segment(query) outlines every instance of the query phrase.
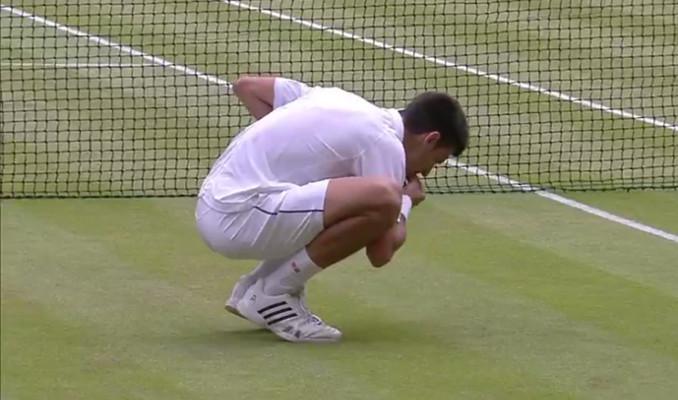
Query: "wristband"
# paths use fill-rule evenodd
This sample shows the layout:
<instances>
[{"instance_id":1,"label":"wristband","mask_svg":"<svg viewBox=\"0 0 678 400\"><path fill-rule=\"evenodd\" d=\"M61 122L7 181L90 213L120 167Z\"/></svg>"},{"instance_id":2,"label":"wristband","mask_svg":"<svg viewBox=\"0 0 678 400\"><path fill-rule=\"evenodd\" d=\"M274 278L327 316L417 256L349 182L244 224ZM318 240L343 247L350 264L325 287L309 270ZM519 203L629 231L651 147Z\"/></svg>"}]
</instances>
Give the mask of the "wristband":
<instances>
[{"instance_id":1,"label":"wristband","mask_svg":"<svg viewBox=\"0 0 678 400\"><path fill-rule=\"evenodd\" d=\"M407 195L402 195L402 200L400 214L399 222L401 218L405 220L407 220L412 207L412 199Z\"/></svg>"}]
</instances>

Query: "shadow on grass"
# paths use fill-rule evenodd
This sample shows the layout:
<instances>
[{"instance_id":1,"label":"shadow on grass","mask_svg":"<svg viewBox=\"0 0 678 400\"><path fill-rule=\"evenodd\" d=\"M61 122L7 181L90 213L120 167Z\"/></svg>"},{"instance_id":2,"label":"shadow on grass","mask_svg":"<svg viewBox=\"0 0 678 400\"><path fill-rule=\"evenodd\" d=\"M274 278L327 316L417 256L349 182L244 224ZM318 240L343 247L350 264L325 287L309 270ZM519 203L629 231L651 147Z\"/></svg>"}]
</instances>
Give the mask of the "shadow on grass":
<instances>
[{"instance_id":1,"label":"shadow on grass","mask_svg":"<svg viewBox=\"0 0 678 400\"><path fill-rule=\"evenodd\" d=\"M219 330L205 333L191 338L190 341L211 346L218 345L226 347L237 346L241 346L250 344L263 345L274 345L285 342L267 330L262 328L251 327L253 328L239 328L224 330Z\"/></svg>"},{"instance_id":2,"label":"shadow on grass","mask_svg":"<svg viewBox=\"0 0 678 400\"><path fill-rule=\"evenodd\" d=\"M442 328L433 321L423 321L410 318L402 318L394 319L366 308L359 310L346 311L335 314L334 319L328 322L335 326L343 332L343 338L337 343L317 343L321 346L382 346L412 344L450 346L450 342L433 333L440 332ZM217 323L201 327L194 326L183 332L191 334L176 338L180 342L192 346L227 349L248 347L273 348L280 346L299 345L304 344L290 343L285 341L266 329L255 326L235 317L224 325ZM454 335L450 335L447 338L454 342Z\"/></svg>"},{"instance_id":3,"label":"shadow on grass","mask_svg":"<svg viewBox=\"0 0 678 400\"><path fill-rule=\"evenodd\" d=\"M432 327L419 323L413 323L396 320L389 320L385 318L372 318L352 317L347 320L339 321L335 326L342 331L343 336L339 343L345 345L386 344L419 343L437 343L441 344L439 338L430 334ZM241 344L246 343L268 343L272 344L279 343L287 343L266 329L253 327L251 328L236 328L215 333L216 337L225 344L236 342ZM327 345L332 343L323 343Z\"/></svg>"}]
</instances>

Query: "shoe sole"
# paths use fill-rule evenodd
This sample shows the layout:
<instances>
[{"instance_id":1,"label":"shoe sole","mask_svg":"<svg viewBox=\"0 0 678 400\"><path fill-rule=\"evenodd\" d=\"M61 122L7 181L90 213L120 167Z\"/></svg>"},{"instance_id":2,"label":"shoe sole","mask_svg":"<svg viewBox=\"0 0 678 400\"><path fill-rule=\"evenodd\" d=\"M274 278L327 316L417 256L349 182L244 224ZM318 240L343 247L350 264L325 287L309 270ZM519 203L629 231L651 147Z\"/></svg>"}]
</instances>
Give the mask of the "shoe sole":
<instances>
[{"instance_id":1,"label":"shoe sole","mask_svg":"<svg viewBox=\"0 0 678 400\"><path fill-rule=\"evenodd\" d=\"M247 318L242 315L236 308L228 304L225 305L225 310L234 315L247 320Z\"/></svg>"},{"instance_id":2,"label":"shoe sole","mask_svg":"<svg viewBox=\"0 0 678 400\"><path fill-rule=\"evenodd\" d=\"M295 343L333 343L337 342L341 340L341 336L333 339L329 338L325 339L312 339L300 340L292 335L288 336L269 329L273 333L280 338L288 342Z\"/></svg>"}]
</instances>

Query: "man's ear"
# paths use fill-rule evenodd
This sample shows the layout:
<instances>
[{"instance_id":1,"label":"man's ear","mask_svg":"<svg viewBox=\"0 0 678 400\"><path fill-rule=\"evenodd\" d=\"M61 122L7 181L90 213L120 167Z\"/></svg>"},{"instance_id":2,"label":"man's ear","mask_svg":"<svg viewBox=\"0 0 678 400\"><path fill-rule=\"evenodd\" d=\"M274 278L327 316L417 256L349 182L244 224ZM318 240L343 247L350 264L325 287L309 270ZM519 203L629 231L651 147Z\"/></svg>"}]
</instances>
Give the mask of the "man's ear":
<instances>
[{"instance_id":1,"label":"man's ear","mask_svg":"<svg viewBox=\"0 0 678 400\"><path fill-rule=\"evenodd\" d=\"M434 131L427 134L426 135L425 139L425 143L435 146L441 138L441 134L437 131Z\"/></svg>"}]
</instances>

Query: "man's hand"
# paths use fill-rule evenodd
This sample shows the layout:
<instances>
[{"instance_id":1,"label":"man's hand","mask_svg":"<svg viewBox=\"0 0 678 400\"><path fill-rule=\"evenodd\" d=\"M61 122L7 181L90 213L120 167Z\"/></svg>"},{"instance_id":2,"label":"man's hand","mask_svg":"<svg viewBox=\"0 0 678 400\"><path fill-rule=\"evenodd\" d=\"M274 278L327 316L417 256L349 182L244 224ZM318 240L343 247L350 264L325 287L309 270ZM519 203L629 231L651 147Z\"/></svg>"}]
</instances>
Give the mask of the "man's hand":
<instances>
[{"instance_id":1,"label":"man's hand","mask_svg":"<svg viewBox=\"0 0 678 400\"><path fill-rule=\"evenodd\" d=\"M403 193L411 198L413 206L416 206L424 200L426 195L424 189L423 184L419 176L415 175L407 179L408 181L403 190Z\"/></svg>"}]
</instances>

